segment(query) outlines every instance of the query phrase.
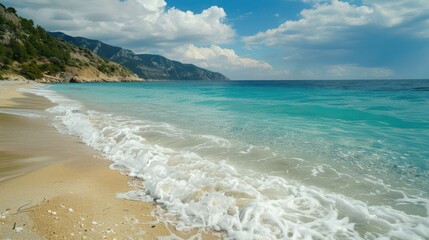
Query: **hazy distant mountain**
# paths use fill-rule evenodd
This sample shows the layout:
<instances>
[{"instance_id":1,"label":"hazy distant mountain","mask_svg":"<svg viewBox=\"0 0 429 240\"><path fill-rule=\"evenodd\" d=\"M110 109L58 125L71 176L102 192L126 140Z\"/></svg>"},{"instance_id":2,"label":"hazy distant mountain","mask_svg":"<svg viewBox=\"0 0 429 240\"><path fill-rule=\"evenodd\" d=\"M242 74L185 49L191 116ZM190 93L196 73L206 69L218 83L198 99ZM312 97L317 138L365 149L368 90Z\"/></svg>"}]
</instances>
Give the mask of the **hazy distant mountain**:
<instances>
[{"instance_id":1,"label":"hazy distant mountain","mask_svg":"<svg viewBox=\"0 0 429 240\"><path fill-rule=\"evenodd\" d=\"M184 64L180 62L171 60L159 55L147 54L136 54L130 50L125 49L109 45L97 40L93 40L81 37L73 37L60 32L52 32L51 34L56 37L81 47L85 47L100 56L118 63L128 68L140 77L146 79L182 80L228 80L230 79L220 73L210 71L196 66L192 64Z\"/></svg>"}]
</instances>

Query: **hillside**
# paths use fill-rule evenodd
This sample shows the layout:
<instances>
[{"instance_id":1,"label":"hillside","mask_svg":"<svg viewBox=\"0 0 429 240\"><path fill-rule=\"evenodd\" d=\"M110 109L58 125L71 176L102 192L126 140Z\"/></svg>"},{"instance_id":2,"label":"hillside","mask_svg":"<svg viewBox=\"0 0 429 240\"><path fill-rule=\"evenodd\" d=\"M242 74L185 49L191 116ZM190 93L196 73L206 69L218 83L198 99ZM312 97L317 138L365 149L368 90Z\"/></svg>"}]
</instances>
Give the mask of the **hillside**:
<instances>
[{"instance_id":1,"label":"hillside","mask_svg":"<svg viewBox=\"0 0 429 240\"><path fill-rule=\"evenodd\" d=\"M50 34L63 40L88 49L102 57L118 63L130 69L140 77L146 79L184 80L229 80L228 78L220 73L210 71L196 66L192 64L184 64L180 62L171 60L159 55L147 54L136 54L130 50L125 49L109 45L97 40L93 40L80 37L73 37L60 32L54 32Z\"/></svg>"},{"instance_id":2,"label":"hillside","mask_svg":"<svg viewBox=\"0 0 429 240\"><path fill-rule=\"evenodd\" d=\"M17 16L15 8L7 8L0 4L0 79L7 78L23 78L35 80L42 82L80 82L103 81L138 81L142 80L128 69L118 64L102 58L85 48L79 48L74 45L53 37L40 26L35 26L33 21Z\"/></svg>"}]
</instances>

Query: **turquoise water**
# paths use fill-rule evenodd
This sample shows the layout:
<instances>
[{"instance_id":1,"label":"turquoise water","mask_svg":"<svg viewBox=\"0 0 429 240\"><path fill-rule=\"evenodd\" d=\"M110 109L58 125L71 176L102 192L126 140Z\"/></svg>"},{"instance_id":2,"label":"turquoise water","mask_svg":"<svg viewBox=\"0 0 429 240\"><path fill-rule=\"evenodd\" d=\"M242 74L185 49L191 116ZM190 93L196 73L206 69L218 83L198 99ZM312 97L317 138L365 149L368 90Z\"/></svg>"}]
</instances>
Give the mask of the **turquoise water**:
<instances>
[{"instance_id":1,"label":"turquoise water","mask_svg":"<svg viewBox=\"0 0 429 240\"><path fill-rule=\"evenodd\" d=\"M64 133L80 136L81 141L101 151L113 162L112 167L144 180L144 189L127 193L121 197L144 200L159 199L163 208L176 220L179 227L210 227L227 232L227 236L233 239L266 238L293 238L374 239L380 237L426 239L429 233L429 81L232 81L228 82L166 81L157 82L50 85L46 94L60 105L50 110L55 116L54 124Z\"/></svg>"}]
</instances>

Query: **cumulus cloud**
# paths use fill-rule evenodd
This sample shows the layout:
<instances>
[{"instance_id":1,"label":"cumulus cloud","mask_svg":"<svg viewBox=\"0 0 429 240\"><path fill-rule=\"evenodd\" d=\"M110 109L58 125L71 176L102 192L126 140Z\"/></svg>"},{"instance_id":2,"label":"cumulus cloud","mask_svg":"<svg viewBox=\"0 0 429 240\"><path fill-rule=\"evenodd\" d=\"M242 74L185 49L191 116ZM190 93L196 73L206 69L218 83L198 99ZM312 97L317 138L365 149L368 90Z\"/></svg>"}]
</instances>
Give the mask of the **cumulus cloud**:
<instances>
[{"instance_id":1,"label":"cumulus cloud","mask_svg":"<svg viewBox=\"0 0 429 240\"><path fill-rule=\"evenodd\" d=\"M389 27L400 24L406 20L409 15L407 10L395 10L394 4L389 4L379 3L372 6L367 5L357 6L338 0L334 0L328 3L317 3L310 9L304 9L300 14L301 18L298 20L290 20L286 21L278 27L243 38L245 42L250 45L254 44L277 45L291 45L295 43L306 44L321 44L343 39L348 37L350 33L360 27L370 25L374 27Z\"/></svg>"},{"instance_id":2,"label":"cumulus cloud","mask_svg":"<svg viewBox=\"0 0 429 240\"><path fill-rule=\"evenodd\" d=\"M404 0L364 0L361 5L354 5L348 2L337 0L326 1L314 0L306 0L312 8L302 10L299 19L286 21L276 28L266 30L251 36L243 37L244 43L250 48L264 46L280 48L283 54L282 59L298 69L302 66L306 67L302 71L308 73L320 72L320 69L327 69L331 66L333 71L326 70L324 76L333 76L333 73L342 73L346 71L357 74L356 77L370 77L391 76L411 65L421 65L420 69L425 68L419 61L412 60L418 53L429 47L428 41L429 35L429 1L425 0L408 1ZM413 64L407 63L406 59L410 59ZM366 70L359 73L358 68Z\"/></svg>"},{"instance_id":3,"label":"cumulus cloud","mask_svg":"<svg viewBox=\"0 0 429 240\"><path fill-rule=\"evenodd\" d=\"M165 0L127 0L123 1L115 0L83 0L65 1L43 0L24 0L18 1L6 0L4 4L15 6L23 16L34 19L39 24L51 31L61 31L74 36L81 36L103 40L111 44L115 44L134 49L147 50L155 47L176 46L189 43L202 44L220 44L229 42L236 35L231 26L225 23L226 13L221 7L213 6L198 13L190 11L184 11L174 8L168 8Z\"/></svg>"},{"instance_id":4,"label":"cumulus cloud","mask_svg":"<svg viewBox=\"0 0 429 240\"><path fill-rule=\"evenodd\" d=\"M260 61L251 58L241 57L236 54L234 50L220 47L215 45L211 45L210 47L198 47L193 44L189 44L187 45L175 48L172 52L165 54L170 57L181 60L185 62L193 63L201 66L213 69L222 70L241 70L245 69L262 70L269 70L273 68L267 63L262 61Z\"/></svg>"},{"instance_id":5,"label":"cumulus cloud","mask_svg":"<svg viewBox=\"0 0 429 240\"><path fill-rule=\"evenodd\" d=\"M398 25L403 23L408 24L412 22L422 22L428 24L427 20L428 16L429 6L429 1L423 0L393 0L389 1L379 0L364 0L363 3L369 6L374 9L374 12L380 17L376 20L382 20L378 23L390 26Z\"/></svg>"}]
</instances>

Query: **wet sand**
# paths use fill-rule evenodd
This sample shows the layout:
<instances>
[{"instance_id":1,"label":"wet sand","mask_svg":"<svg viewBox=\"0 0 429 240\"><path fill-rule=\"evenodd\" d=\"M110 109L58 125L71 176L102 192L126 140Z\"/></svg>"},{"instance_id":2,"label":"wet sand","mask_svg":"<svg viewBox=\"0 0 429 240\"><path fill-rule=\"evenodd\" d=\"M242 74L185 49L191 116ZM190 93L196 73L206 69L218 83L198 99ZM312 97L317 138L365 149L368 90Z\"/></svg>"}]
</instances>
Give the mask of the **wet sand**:
<instances>
[{"instance_id":1,"label":"wet sand","mask_svg":"<svg viewBox=\"0 0 429 240\"><path fill-rule=\"evenodd\" d=\"M80 143L74 137L62 135L43 118L29 118L0 112L0 239L154 239L171 236L167 239L191 239L201 235L205 240L218 238L210 232L195 230L188 232L179 232L172 226L156 219L154 212L159 210L155 204L116 198L115 194L133 190L127 182L134 180L108 168L109 162L101 158L100 154ZM16 89L30 86L25 82L0 82L0 109L19 109L43 110L53 105L43 97L16 91Z\"/></svg>"}]
</instances>

